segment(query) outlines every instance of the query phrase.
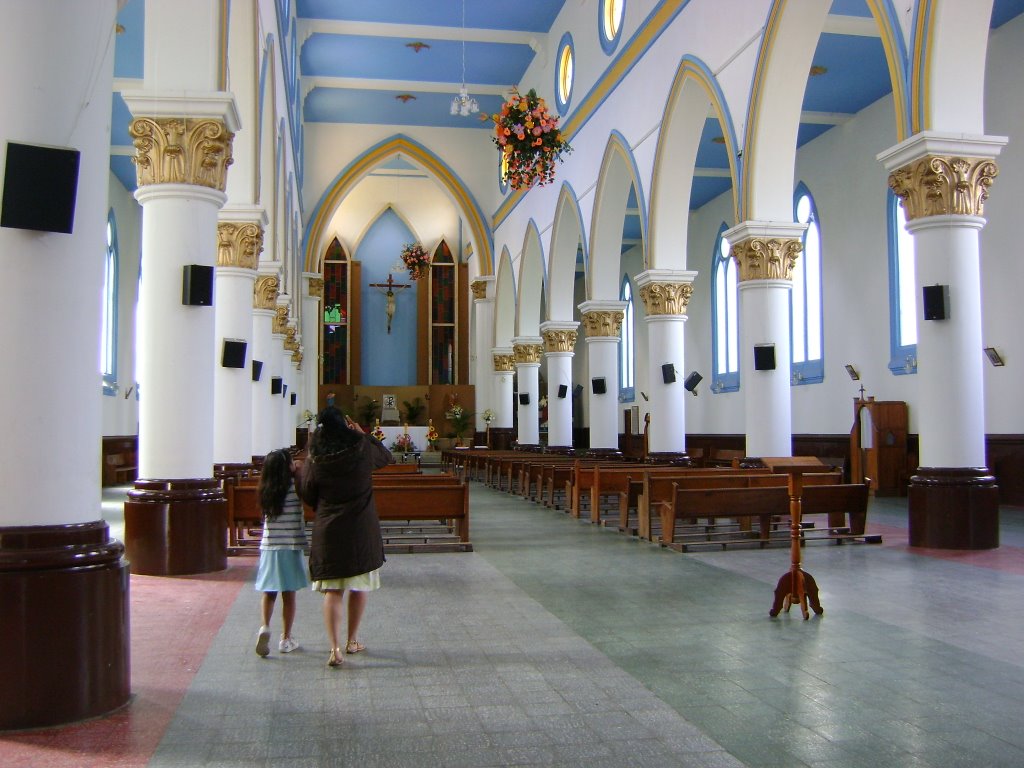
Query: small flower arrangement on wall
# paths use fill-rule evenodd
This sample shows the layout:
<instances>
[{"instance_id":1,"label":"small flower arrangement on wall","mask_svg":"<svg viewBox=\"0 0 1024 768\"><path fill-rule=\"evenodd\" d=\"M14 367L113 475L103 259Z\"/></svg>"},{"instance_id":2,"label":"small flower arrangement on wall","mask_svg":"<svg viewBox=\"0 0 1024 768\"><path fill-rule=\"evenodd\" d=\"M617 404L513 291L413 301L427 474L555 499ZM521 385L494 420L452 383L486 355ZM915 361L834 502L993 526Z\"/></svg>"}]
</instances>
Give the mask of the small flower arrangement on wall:
<instances>
[{"instance_id":1,"label":"small flower arrangement on wall","mask_svg":"<svg viewBox=\"0 0 1024 768\"><path fill-rule=\"evenodd\" d=\"M514 190L525 189L536 183L541 186L554 181L556 163L573 150L563 138L558 128L558 118L550 114L544 101L533 88L523 96L514 88L509 98L503 105L500 113L488 116L495 124L495 132L492 140L505 156L505 179Z\"/></svg>"},{"instance_id":2,"label":"small flower arrangement on wall","mask_svg":"<svg viewBox=\"0 0 1024 768\"><path fill-rule=\"evenodd\" d=\"M410 243L404 245L400 255L402 260L409 272L410 279L416 280L426 275L431 262L430 254L418 243Z\"/></svg>"},{"instance_id":3,"label":"small flower arrangement on wall","mask_svg":"<svg viewBox=\"0 0 1024 768\"><path fill-rule=\"evenodd\" d=\"M481 415L482 420L487 424L488 424L496 418L495 412L488 407Z\"/></svg>"}]
</instances>

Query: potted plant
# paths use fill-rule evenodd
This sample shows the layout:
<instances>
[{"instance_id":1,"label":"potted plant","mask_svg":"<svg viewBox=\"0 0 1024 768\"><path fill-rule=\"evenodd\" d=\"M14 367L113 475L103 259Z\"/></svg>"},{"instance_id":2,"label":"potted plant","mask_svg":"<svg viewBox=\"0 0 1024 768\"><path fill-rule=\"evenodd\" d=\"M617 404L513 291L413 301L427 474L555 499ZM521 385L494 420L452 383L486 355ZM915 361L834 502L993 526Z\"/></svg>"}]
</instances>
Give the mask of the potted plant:
<instances>
[{"instance_id":1,"label":"potted plant","mask_svg":"<svg viewBox=\"0 0 1024 768\"><path fill-rule=\"evenodd\" d=\"M375 399L365 397L365 401L357 407L359 417L359 421L365 428L374 423L379 415L380 403Z\"/></svg>"},{"instance_id":2,"label":"potted plant","mask_svg":"<svg viewBox=\"0 0 1024 768\"><path fill-rule=\"evenodd\" d=\"M452 405L450 409L445 413L446 418L451 425L455 436L459 444L461 445L472 423L473 414L469 412L457 403Z\"/></svg>"},{"instance_id":3,"label":"potted plant","mask_svg":"<svg viewBox=\"0 0 1024 768\"><path fill-rule=\"evenodd\" d=\"M426 407L422 402L420 398L416 397L411 401L403 401L403 405L405 410L405 423L412 425L416 425L421 415L424 411Z\"/></svg>"}]
</instances>

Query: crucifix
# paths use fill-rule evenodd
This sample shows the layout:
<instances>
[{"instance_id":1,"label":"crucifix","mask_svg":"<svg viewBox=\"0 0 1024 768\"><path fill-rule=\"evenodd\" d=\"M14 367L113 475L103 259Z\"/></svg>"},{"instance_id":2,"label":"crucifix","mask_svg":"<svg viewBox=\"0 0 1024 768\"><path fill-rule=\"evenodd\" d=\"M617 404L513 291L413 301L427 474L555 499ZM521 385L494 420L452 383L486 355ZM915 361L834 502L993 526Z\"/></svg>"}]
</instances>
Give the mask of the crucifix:
<instances>
[{"instance_id":1,"label":"crucifix","mask_svg":"<svg viewBox=\"0 0 1024 768\"><path fill-rule=\"evenodd\" d=\"M377 283L369 284L370 287L376 288L384 294L386 299L385 311L387 320L387 333L390 334L392 321L396 307L396 292L408 288L412 284L405 284L395 283L392 274L388 273L388 278L386 283Z\"/></svg>"}]
</instances>

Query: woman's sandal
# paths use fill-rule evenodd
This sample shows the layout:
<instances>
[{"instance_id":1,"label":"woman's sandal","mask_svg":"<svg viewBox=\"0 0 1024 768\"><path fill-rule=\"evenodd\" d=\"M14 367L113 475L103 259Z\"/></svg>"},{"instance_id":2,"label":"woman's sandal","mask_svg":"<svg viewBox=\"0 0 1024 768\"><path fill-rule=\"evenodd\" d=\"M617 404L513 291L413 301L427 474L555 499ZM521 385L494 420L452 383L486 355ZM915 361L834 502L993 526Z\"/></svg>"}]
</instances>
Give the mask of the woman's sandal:
<instances>
[{"instance_id":1,"label":"woman's sandal","mask_svg":"<svg viewBox=\"0 0 1024 768\"><path fill-rule=\"evenodd\" d=\"M343 665L344 661L340 651L340 649L332 649L327 664L330 667L338 667Z\"/></svg>"},{"instance_id":2,"label":"woman's sandal","mask_svg":"<svg viewBox=\"0 0 1024 768\"><path fill-rule=\"evenodd\" d=\"M361 652L365 650L365 645L362 644L354 640L349 640L346 647L346 653L353 654Z\"/></svg>"}]
</instances>

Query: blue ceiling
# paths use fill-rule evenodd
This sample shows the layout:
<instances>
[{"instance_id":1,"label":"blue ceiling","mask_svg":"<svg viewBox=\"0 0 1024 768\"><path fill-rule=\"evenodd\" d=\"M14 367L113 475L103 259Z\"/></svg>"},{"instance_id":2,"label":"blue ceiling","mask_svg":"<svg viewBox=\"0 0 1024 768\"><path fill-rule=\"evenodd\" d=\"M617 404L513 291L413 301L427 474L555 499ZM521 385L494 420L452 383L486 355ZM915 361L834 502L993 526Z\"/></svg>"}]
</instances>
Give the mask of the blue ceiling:
<instances>
[{"instance_id":1,"label":"blue ceiling","mask_svg":"<svg viewBox=\"0 0 1024 768\"><path fill-rule=\"evenodd\" d=\"M559 39L564 29L552 27L566 0L519 0L513 3L498 3L493 0L465 0L465 29L462 0L275 0L278 9L296 8L296 30L274 30L275 39L298 40L300 116L303 121L489 129L489 122L450 114L450 101L464 81L484 113L498 111L505 90L519 83L547 34ZM812 60L821 73L808 78L803 107L806 118L799 129L798 144L805 144L888 93L888 71L880 38L871 34L838 34L827 26ZM712 118L706 123L698 155L690 208L698 208L730 188L726 151L718 121ZM114 72L117 78L138 79L143 76L145 0L128 0L120 12ZM111 167L128 189L135 189L135 174L130 161L129 113L118 92L114 94ZM830 17L854 17L871 22L866 0L833 0ZM995 0L991 25L995 28L1024 12L1024 0ZM585 2L595 13L593 29L596 36L598 2ZM583 94L574 94L571 105L584 103ZM638 227L626 221L631 236L639 234ZM465 79L463 75L463 39L465 43Z\"/></svg>"}]
</instances>

